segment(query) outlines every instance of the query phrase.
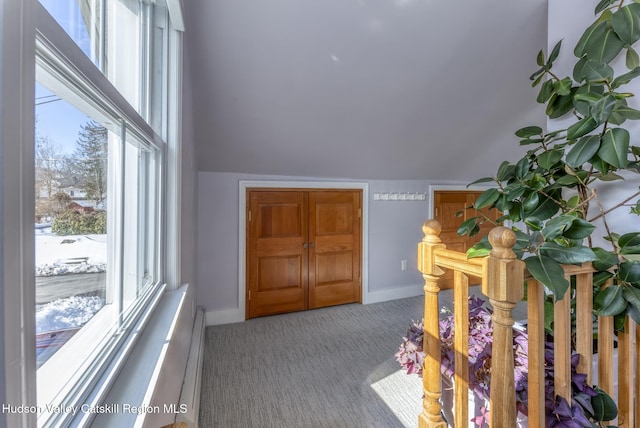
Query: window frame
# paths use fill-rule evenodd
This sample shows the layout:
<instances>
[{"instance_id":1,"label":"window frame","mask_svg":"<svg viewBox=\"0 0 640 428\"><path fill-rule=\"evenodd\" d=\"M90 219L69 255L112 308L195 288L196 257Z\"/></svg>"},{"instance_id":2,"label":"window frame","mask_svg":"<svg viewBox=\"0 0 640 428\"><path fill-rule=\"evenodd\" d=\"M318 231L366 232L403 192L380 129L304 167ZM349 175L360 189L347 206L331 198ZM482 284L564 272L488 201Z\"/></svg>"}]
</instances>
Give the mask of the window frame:
<instances>
[{"instance_id":1,"label":"window frame","mask_svg":"<svg viewBox=\"0 0 640 428\"><path fill-rule=\"evenodd\" d=\"M164 54L161 65L165 76L156 88L161 86L160 103L163 107L161 133L172 138L171 151L161 137L128 102L40 4L36 1L36 47L34 51L37 65L36 80L46 85L51 90L76 91L76 107L95 117L121 118L121 122L111 124L110 130L121 132L121 147L127 147L127 135L133 135L155 154L155 195L147 195L155 206L155 272L156 282L130 311L134 314L125 321L130 331L112 341L98 362L87 367L87 371L92 373L91 378L78 378L79 384L69 388L69 398L52 402L52 397L38 397L40 405L50 404L73 405L83 404L96 405L102 400L126 361L125 357L139 338L140 330L148 321L166 288L165 273L179 271L179 253L174 254L167 267L167 258L176 251L166 250L164 243L170 240L179 242L179 223L167 223L167 218L174 212L179 213L179 203L165 215L168 197L179 198L179 192L166 191L172 186L169 181L179 188L180 177L179 162L175 163L180 125L179 110L166 101L170 97L180 98L181 62L176 63L176 59L181 57L181 35L168 25L162 42ZM63 425L89 422L96 415L88 414L73 415L62 413L43 415L38 419L38 426ZM121 256L124 243L122 228L114 232L120 235L117 254ZM33 313L33 299L25 306ZM139 242L144 246L148 246L148 242ZM167 104L171 111L167 114ZM177 288L177 280L172 287ZM157 99L149 102L158 103Z\"/></svg>"}]
</instances>

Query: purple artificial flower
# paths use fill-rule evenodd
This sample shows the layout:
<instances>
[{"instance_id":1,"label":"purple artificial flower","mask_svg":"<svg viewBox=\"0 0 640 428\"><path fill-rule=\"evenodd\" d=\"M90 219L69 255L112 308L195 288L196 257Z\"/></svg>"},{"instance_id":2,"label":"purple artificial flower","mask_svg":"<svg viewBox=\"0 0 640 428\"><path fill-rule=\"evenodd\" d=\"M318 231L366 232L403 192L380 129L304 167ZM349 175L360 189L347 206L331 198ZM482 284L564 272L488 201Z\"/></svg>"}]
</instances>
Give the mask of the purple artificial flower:
<instances>
[{"instance_id":1,"label":"purple artificial flower","mask_svg":"<svg viewBox=\"0 0 640 428\"><path fill-rule=\"evenodd\" d=\"M546 426L550 428L588 428L594 426L588 419L594 412L590 398L599 395L597 391L586 383L586 375L575 372L580 358L575 352L571 357L573 394L571 407L564 398L554 395L554 347L552 342L546 341L545 346L545 394ZM488 402L490 396L491 362L493 332L491 319L492 311L481 298L470 296L469 301L469 388ZM516 395L516 404L518 411L524 415L528 415L528 337L525 328L514 326L513 339L514 361L514 376ZM395 355L396 359L407 373L422 376L422 367L425 356L423 348L423 322L413 321L398 351ZM443 308L442 313L447 315L439 321L441 345L441 372L443 376L451 378L454 373L454 316L451 310ZM489 409L482 407L481 414L471 419L479 426L489 421Z\"/></svg>"}]
</instances>

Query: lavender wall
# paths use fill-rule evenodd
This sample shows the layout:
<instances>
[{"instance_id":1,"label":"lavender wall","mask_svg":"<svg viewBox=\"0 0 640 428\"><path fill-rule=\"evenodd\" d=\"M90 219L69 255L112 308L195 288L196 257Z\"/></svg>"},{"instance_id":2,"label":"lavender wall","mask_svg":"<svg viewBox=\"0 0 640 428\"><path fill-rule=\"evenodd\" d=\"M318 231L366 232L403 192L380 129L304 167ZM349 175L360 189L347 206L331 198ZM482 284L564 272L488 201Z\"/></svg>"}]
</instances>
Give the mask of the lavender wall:
<instances>
[{"instance_id":1,"label":"lavender wall","mask_svg":"<svg viewBox=\"0 0 640 428\"><path fill-rule=\"evenodd\" d=\"M323 181L310 177L264 176L228 173L200 172L198 176L198 284L197 304L203 306L210 315L208 323L240 321L245 316L239 305L239 242L239 180L296 181ZM368 220L368 288L362 291L368 295L368 303L413 295L421 293L423 280L416 268L416 245L422 238L421 224L428 218L430 211L430 201L373 201L373 194L377 192L395 192L428 193L432 182L418 180L366 181L369 187ZM408 270L401 271L401 260L407 260ZM221 318L212 314L222 314Z\"/></svg>"}]
</instances>

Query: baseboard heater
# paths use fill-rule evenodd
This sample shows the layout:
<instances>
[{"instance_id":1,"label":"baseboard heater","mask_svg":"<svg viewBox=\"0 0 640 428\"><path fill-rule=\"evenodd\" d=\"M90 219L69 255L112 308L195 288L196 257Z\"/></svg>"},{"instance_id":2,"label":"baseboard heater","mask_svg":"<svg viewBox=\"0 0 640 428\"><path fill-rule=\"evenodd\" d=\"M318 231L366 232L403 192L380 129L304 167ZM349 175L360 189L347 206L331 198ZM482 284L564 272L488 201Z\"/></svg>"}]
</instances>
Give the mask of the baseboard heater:
<instances>
[{"instance_id":1,"label":"baseboard heater","mask_svg":"<svg viewBox=\"0 0 640 428\"><path fill-rule=\"evenodd\" d=\"M193 427L197 428L198 424L201 384L201 377L203 361L205 330L205 314L203 309L199 307L196 311L190 348L180 400L180 409L186 409L186 412L182 412L177 415L176 423L186 423L189 428Z\"/></svg>"}]
</instances>

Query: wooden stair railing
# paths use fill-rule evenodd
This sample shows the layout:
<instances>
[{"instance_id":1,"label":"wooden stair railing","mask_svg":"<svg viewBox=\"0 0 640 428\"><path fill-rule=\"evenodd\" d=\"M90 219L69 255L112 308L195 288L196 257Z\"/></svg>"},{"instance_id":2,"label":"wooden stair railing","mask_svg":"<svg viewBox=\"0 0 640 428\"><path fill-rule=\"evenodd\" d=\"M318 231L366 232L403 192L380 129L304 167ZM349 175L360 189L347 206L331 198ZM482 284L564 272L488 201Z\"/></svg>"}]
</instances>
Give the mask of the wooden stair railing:
<instances>
[{"instance_id":1,"label":"wooden stair railing","mask_svg":"<svg viewBox=\"0 0 640 428\"><path fill-rule=\"evenodd\" d=\"M481 278L482 290L493 308L493 333L490 405L490 427L516 427L516 402L515 398L512 311L523 296L525 280L527 285L528 381L528 426L536 427L545 425L544 356L545 348L544 315L545 287L526 273L524 262L518 260L512 249L516 241L515 232L499 226L490 232L489 239L493 249L488 257L468 259L464 253L448 250L439 237L441 226L436 220L427 220L423 226L424 238L418 245L418 268L425 279L423 393L423 410L419 417L419 428L445 428L448 423L442 418L441 397L441 353L439 329L439 279L446 269L454 270L454 418L458 421L470 421L468 405L468 320L469 275ZM620 427L634 428L640 419L640 374L636 365L640 353L640 331L628 316L624 332L618 332L618 366L614 366L614 329L612 317L598 317L598 386L613 397L616 372L618 381L618 423ZM576 301L575 351L581 356L577 372L587 374L588 383L593 383L593 268L589 263L582 266L565 266L565 276L576 285L573 296ZM570 294L554 303L554 391L571 402L572 311Z\"/></svg>"}]
</instances>

